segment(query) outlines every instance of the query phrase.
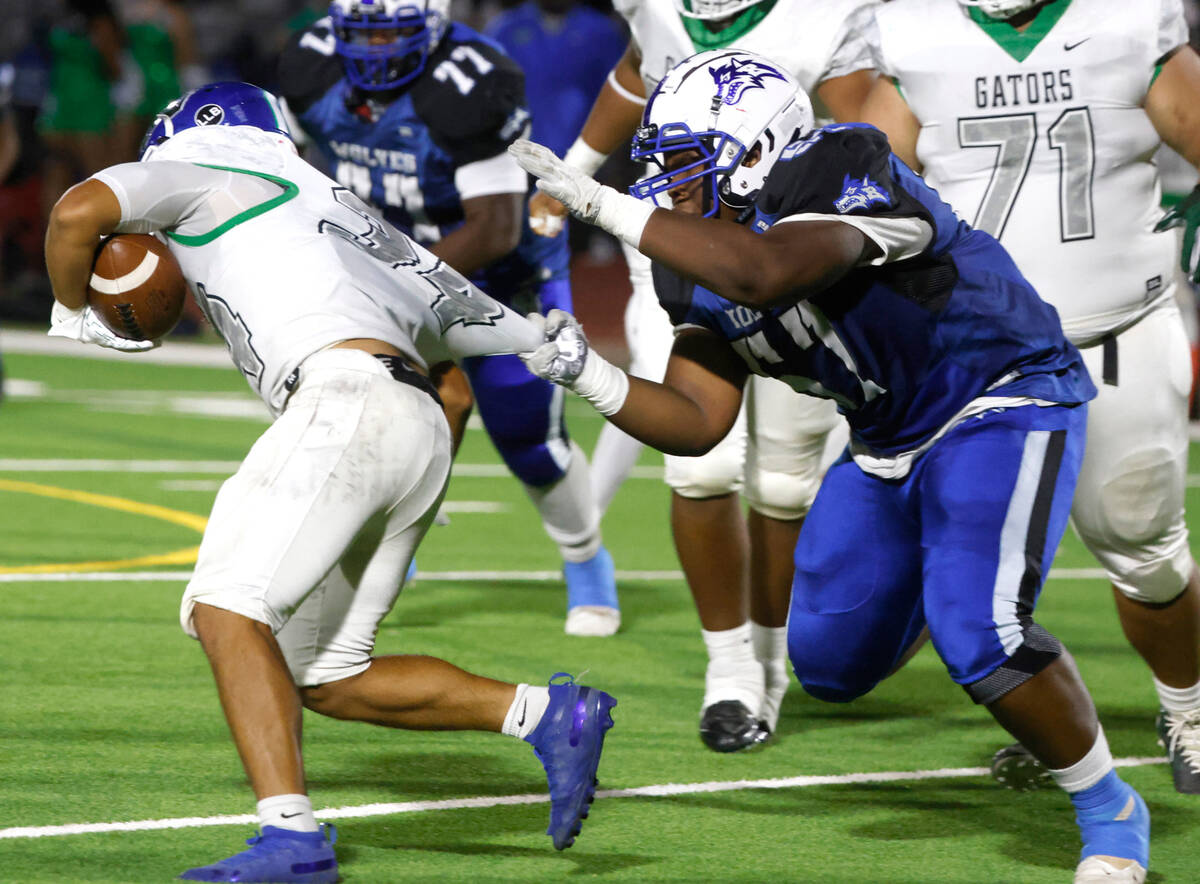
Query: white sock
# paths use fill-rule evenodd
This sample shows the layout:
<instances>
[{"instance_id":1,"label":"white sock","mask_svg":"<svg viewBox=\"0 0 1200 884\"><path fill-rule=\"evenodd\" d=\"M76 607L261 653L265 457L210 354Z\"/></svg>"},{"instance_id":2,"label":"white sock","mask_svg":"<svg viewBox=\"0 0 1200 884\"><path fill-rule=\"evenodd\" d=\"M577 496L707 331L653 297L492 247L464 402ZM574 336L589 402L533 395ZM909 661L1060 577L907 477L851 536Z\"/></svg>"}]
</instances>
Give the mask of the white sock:
<instances>
[{"instance_id":1,"label":"white sock","mask_svg":"<svg viewBox=\"0 0 1200 884\"><path fill-rule=\"evenodd\" d=\"M306 794L282 794L265 798L257 802L257 811L261 826L272 826L296 831L309 832L318 831L319 827L315 819L311 801Z\"/></svg>"},{"instance_id":2,"label":"white sock","mask_svg":"<svg viewBox=\"0 0 1200 884\"><path fill-rule=\"evenodd\" d=\"M774 733L778 722L782 700L790 683L787 666L787 627L770 627L751 621L751 632L754 655L762 666L764 674L764 694L763 705L760 716L767 724L768 728Z\"/></svg>"},{"instance_id":3,"label":"white sock","mask_svg":"<svg viewBox=\"0 0 1200 884\"><path fill-rule=\"evenodd\" d=\"M1098 727L1097 737L1093 746L1080 761L1064 769L1049 769L1050 774L1058 785L1069 793L1079 792L1089 788L1097 783L1113 769L1113 760L1102 727Z\"/></svg>"},{"instance_id":4,"label":"white sock","mask_svg":"<svg viewBox=\"0 0 1200 884\"><path fill-rule=\"evenodd\" d=\"M563 478L549 486L534 487L526 485L525 490L541 516L546 533L558 545L563 561L575 563L587 561L596 555L601 543L599 512L593 500L587 459L581 448L572 440L571 445L571 458Z\"/></svg>"},{"instance_id":5,"label":"white sock","mask_svg":"<svg viewBox=\"0 0 1200 884\"><path fill-rule=\"evenodd\" d=\"M753 715L759 715L762 703L764 684L763 668L754 655L751 626L748 621L732 629L715 631L701 630L708 654L709 662L706 672L705 693L702 708L706 708L716 702L727 700L741 701Z\"/></svg>"},{"instance_id":6,"label":"white sock","mask_svg":"<svg viewBox=\"0 0 1200 884\"><path fill-rule=\"evenodd\" d=\"M643 444L609 422L605 422L593 451L591 461L591 485L596 506L601 514L605 512L620 486L630 473L641 453Z\"/></svg>"},{"instance_id":7,"label":"white sock","mask_svg":"<svg viewBox=\"0 0 1200 884\"><path fill-rule=\"evenodd\" d=\"M522 683L517 686L515 697L506 715L502 728L502 733L522 739L529 735L536 727L548 707L549 699L548 687L544 686L537 687Z\"/></svg>"},{"instance_id":8,"label":"white sock","mask_svg":"<svg viewBox=\"0 0 1200 884\"><path fill-rule=\"evenodd\" d=\"M1170 713L1187 713L1200 708L1200 681L1188 688L1172 688L1162 683L1155 678L1154 683L1163 709Z\"/></svg>"}]
</instances>

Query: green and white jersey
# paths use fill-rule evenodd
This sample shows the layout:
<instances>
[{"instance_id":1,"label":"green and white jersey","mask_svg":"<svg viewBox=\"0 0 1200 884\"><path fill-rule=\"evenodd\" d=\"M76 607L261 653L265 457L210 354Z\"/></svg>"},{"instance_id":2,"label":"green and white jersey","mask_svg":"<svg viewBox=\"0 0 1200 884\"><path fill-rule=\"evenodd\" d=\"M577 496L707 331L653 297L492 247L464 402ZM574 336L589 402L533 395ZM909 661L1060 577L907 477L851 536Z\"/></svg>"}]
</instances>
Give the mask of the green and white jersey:
<instances>
[{"instance_id":1,"label":"green and white jersey","mask_svg":"<svg viewBox=\"0 0 1200 884\"><path fill-rule=\"evenodd\" d=\"M1142 107L1162 57L1187 41L1181 0L1056 0L1044 6L1025 33L950 0L905 0L878 8L867 32L879 70L894 79L921 126L916 152L927 180L969 223L998 237L1042 296L1057 308L1069 339L1080 345L1129 326L1169 295L1177 246L1174 234L1151 232L1161 214L1159 177L1152 156L1161 141Z\"/></svg>"},{"instance_id":2,"label":"green and white jersey","mask_svg":"<svg viewBox=\"0 0 1200 884\"><path fill-rule=\"evenodd\" d=\"M702 22L683 18L671 0L615 0L614 7L627 22L641 54L641 73L648 97L672 66L697 52L729 46L767 56L793 74L809 94L824 80L873 67L869 51L854 25L854 13L875 4L876 0L765 0L741 14L727 29L716 33L707 31Z\"/></svg>"},{"instance_id":3,"label":"green and white jersey","mask_svg":"<svg viewBox=\"0 0 1200 884\"><path fill-rule=\"evenodd\" d=\"M385 341L422 366L467 356L532 350L542 338L529 322L491 299L443 262L376 216L355 195L301 159L286 139L248 127L196 128L179 133L154 152L152 160L109 167L93 176L114 191L122 210L117 233L163 233L195 298L227 344L234 363L275 414L281 411L294 381L288 381L305 357L340 341L365 338Z\"/></svg>"}]
</instances>

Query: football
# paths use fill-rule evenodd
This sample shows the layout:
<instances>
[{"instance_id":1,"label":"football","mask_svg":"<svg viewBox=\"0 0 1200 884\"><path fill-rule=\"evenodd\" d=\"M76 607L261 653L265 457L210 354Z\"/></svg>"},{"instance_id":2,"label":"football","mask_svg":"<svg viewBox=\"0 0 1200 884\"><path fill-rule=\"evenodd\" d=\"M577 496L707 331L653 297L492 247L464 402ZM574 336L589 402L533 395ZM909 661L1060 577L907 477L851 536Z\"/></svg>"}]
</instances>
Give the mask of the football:
<instances>
[{"instance_id":1,"label":"football","mask_svg":"<svg viewBox=\"0 0 1200 884\"><path fill-rule=\"evenodd\" d=\"M172 330L181 317L187 295L187 287L181 269L166 245L151 235L121 234L108 237L97 250L87 291L87 301L99 319L116 335L133 340L157 340Z\"/></svg>"}]
</instances>

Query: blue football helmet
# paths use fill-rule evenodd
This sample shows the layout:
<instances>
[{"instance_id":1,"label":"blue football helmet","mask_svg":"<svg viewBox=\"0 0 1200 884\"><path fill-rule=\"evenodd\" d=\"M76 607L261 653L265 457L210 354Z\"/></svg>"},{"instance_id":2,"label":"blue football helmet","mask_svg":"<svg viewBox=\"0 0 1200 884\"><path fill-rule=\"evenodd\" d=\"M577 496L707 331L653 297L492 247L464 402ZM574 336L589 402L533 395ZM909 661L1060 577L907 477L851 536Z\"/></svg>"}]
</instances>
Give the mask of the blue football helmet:
<instances>
[{"instance_id":1,"label":"blue football helmet","mask_svg":"<svg viewBox=\"0 0 1200 884\"><path fill-rule=\"evenodd\" d=\"M428 58L441 40L449 21L449 0L333 0L329 8L337 53L342 57L347 77L351 84L363 90L378 91L400 88L423 73Z\"/></svg>"},{"instance_id":2,"label":"blue football helmet","mask_svg":"<svg viewBox=\"0 0 1200 884\"><path fill-rule=\"evenodd\" d=\"M157 114L142 142L139 152L139 160L146 159L149 152L183 130L201 126L233 126L246 125L292 137L277 98L262 88L244 82L228 81L209 84L198 88L172 101Z\"/></svg>"},{"instance_id":3,"label":"blue football helmet","mask_svg":"<svg viewBox=\"0 0 1200 884\"><path fill-rule=\"evenodd\" d=\"M809 99L792 75L768 59L738 49L707 51L685 59L669 71L648 99L642 122L633 139L631 155L633 160L649 162L660 170L629 188L633 196L670 208L669 190L696 179L707 179L704 195L705 216L716 215L722 203L739 210L751 207L771 169L787 146L814 127L813 114ZM670 165L669 156L685 151L690 159L685 165ZM747 165L752 154L757 158Z\"/></svg>"}]
</instances>

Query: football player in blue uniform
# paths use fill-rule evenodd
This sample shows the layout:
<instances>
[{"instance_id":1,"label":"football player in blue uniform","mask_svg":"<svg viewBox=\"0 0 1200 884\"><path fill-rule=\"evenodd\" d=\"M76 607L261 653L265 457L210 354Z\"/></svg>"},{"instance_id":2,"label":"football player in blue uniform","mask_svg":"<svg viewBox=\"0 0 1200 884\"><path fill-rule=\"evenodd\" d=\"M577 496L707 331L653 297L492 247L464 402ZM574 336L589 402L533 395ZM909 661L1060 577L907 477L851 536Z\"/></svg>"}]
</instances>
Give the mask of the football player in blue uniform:
<instances>
[{"instance_id":1,"label":"football player in blue uniform","mask_svg":"<svg viewBox=\"0 0 1200 884\"><path fill-rule=\"evenodd\" d=\"M545 321L546 344L525 357L534 373L574 388L627 433L670 453L701 453L720 439L734 421L748 372L781 378L799 392L834 399L851 426L851 445L827 474L797 543L788 639L790 660L805 690L824 701L847 702L866 693L904 662L926 628L951 677L1045 764L1074 802L1084 845L1074 881L1143 881L1148 867L1149 816L1142 798L1118 776L1091 698L1063 645L1033 620L1034 606L1065 525L1083 452L1087 403L1096 393L1078 352L1064 337L1056 313L1037 295L996 240L960 221L931 188L892 154L882 132L861 124L814 127L809 100L782 67L747 52L720 50L694 56L673 69L649 99L633 155L659 164L660 171L633 188L644 202L603 187L538 146L521 140L511 150L545 190L579 216L609 230L656 261L656 286L678 332L663 385L631 378L588 350L580 328L570 315L554 312ZM675 211L657 210L652 202L666 197Z\"/></svg>"},{"instance_id":2,"label":"football player in blue uniform","mask_svg":"<svg viewBox=\"0 0 1200 884\"><path fill-rule=\"evenodd\" d=\"M296 35L283 52L279 67L280 88L290 111L330 165L330 176L381 211L384 217L503 303L526 312L571 307L566 242L534 236L527 222L528 178L504 149L529 128L522 73L495 43L447 17L449 0L333 0L329 16ZM563 557L568 596L567 633L579 635L611 635L621 622L612 559L600 540L599 514L592 498L585 455L566 433L561 390L529 373L515 356L487 356L463 361L485 427L509 468L522 482Z\"/></svg>"}]
</instances>

